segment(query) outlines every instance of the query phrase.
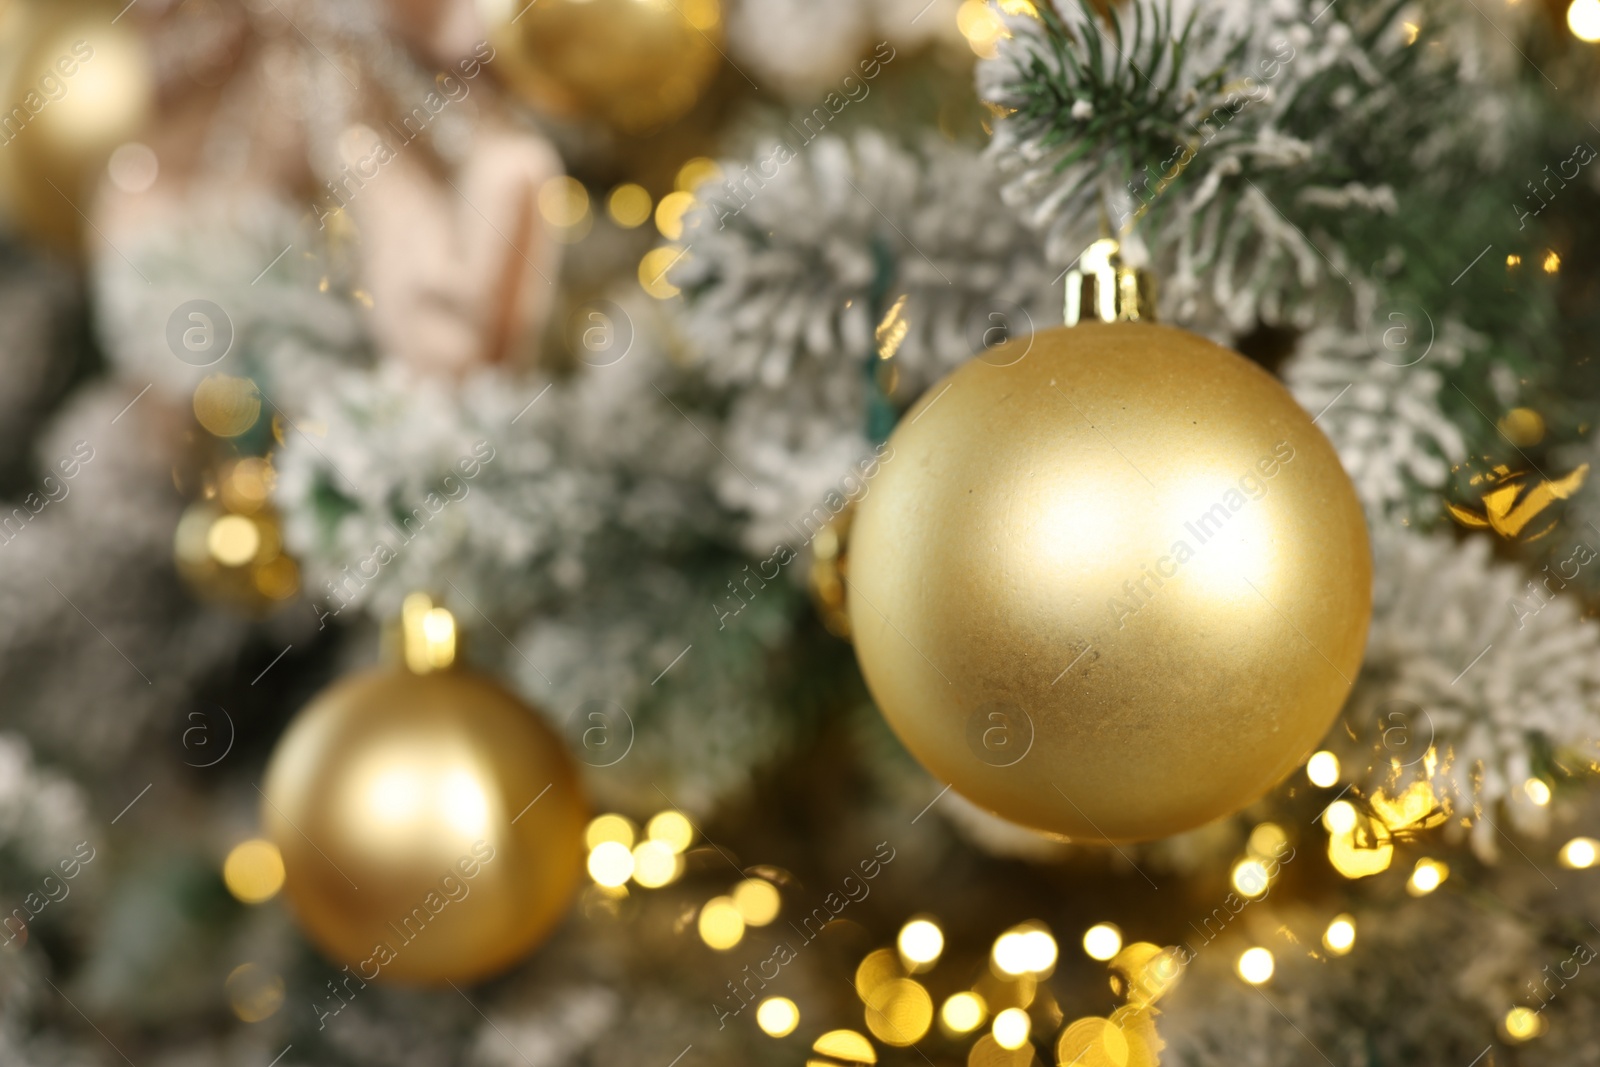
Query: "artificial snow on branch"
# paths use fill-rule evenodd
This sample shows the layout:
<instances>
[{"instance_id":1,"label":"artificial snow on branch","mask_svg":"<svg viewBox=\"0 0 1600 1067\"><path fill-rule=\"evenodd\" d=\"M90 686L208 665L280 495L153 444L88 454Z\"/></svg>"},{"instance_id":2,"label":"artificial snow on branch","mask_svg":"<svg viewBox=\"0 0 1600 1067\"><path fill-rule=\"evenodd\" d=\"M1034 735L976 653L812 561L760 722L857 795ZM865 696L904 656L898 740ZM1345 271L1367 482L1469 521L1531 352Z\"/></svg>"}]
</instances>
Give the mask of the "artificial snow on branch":
<instances>
[{"instance_id":1,"label":"artificial snow on branch","mask_svg":"<svg viewBox=\"0 0 1600 1067\"><path fill-rule=\"evenodd\" d=\"M149 226L119 238L120 252L107 251L93 264L100 339L121 374L186 400L203 377L219 373L253 379L266 402L295 412L320 391L327 366L370 364L372 356L356 303L348 296L357 286L349 257L335 254L327 240L291 202L260 192L226 197L198 197L186 203L183 216L162 227Z\"/></svg>"},{"instance_id":2,"label":"artificial snow on branch","mask_svg":"<svg viewBox=\"0 0 1600 1067\"><path fill-rule=\"evenodd\" d=\"M0 687L8 694L11 726L24 730L40 751L85 767L106 767L123 760L151 723L174 713L206 674L236 656L248 624L197 605L179 583L172 567L173 535L181 510L171 482L181 454L177 417L157 394L140 397L140 388L99 381L75 393L35 445L40 470L26 491L0 508Z\"/></svg>"},{"instance_id":3,"label":"artificial snow on branch","mask_svg":"<svg viewBox=\"0 0 1600 1067\"><path fill-rule=\"evenodd\" d=\"M1404 317L1387 318L1371 310L1356 313L1360 326L1352 328L1335 321L1306 331L1282 372L1286 385L1331 440L1369 513L1376 518L1431 518L1438 513L1438 492L1446 486L1452 467L1466 459L1467 445L1460 430L1442 411L1438 398L1447 376L1461 366L1465 353L1483 342L1456 322L1409 321ZM1359 302L1370 310L1371 299Z\"/></svg>"},{"instance_id":4,"label":"artificial snow on branch","mask_svg":"<svg viewBox=\"0 0 1600 1067\"><path fill-rule=\"evenodd\" d=\"M424 376L397 364L329 376L279 453L277 502L284 508L287 543L302 561L313 606L334 616L355 604L378 618L393 616L407 593L426 589L466 619L481 612L496 620L519 620L532 611L550 609L594 583L604 583L613 559L675 549L716 532L720 516L702 486L701 474L717 457L710 443L654 383L665 382L658 353L647 352L642 336L632 354L612 366L582 366L569 378L520 377L486 368L457 381Z\"/></svg>"},{"instance_id":5,"label":"artificial snow on branch","mask_svg":"<svg viewBox=\"0 0 1600 1067\"><path fill-rule=\"evenodd\" d=\"M889 404L903 406L1002 332L1025 333L1060 321L1058 289L1035 239L999 202L995 174L976 151L930 139L908 149L871 130L846 138L829 134L809 140L795 128L748 159L723 162L724 180L699 186L696 206L685 219L684 253L669 277L686 295L675 310L698 374L730 396L725 460L714 477L720 500L750 516L743 540L751 551L763 552L785 538L784 530L812 509L871 448L870 406L875 363L892 355Z\"/></svg>"},{"instance_id":6,"label":"artificial snow on branch","mask_svg":"<svg viewBox=\"0 0 1600 1067\"><path fill-rule=\"evenodd\" d=\"M500 665L525 695L555 717L578 757L593 769L586 775L592 790L608 804L638 811L671 803L705 815L749 786L755 771L789 749L804 723L794 704L794 685L785 683L775 667L793 636L795 617L806 606L792 585L793 573L761 572L730 554L678 566L647 559L618 563L602 585L564 611L531 617L514 635L518 652L499 655Z\"/></svg>"},{"instance_id":7,"label":"artificial snow on branch","mask_svg":"<svg viewBox=\"0 0 1600 1067\"><path fill-rule=\"evenodd\" d=\"M1470 841L1477 854L1491 860L1504 840L1500 826L1538 835L1548 828L1550 808L1524 786L1531 779L1586 773L1600 752L1600 623L1581 617L1579 603L1540 576L1491 559L1490 542L1482 536L1459 541L1447 534L1421 535L1390 525L1374 529L1375 603L1366 661L1341 723L1328 736L1353 782L1393 795L1414 780L1428 779L1438 802L1471 824Z\"/></svg>"},{"instance_id":8,"label":"artificial snow on branch","mask_svg":"<svg viewBox=\"0 0 1600 1067\"><path fill-rule=\"evenodd\" d=\"M405 595L422 589L449 606L473 633L473 657L496 670L553 720L591 768L590 788L615 803L660 804L652 783L674 791L674 802L701 812L748 784L753 770L783 751L796 730L770 677L770 658L787 638L798 607L791 555L761 571L731 551L735 518L714 499L707 478L727 452L718 418L683 385L652 341L661 332L651 304L626 304L636 340L617 363L579 366L564 378L516 377L488 368L457 381L423 377L399 364L333 376L276 458L286 541L303 566L311 607L323 623L395 617ZM627 761L608 775L614 752Z\"/></svg>"},{"instance_id":9,"label":"artificial snow on branch","mask_svg":"<svg viewBox=\"0 0 1600 1067\"><path fill-rule=\"evenodd\" d=\"M1054 0L1033 13L1004 15L1010 35L978 70L979 91L997 113L990 153L1007 176L1005 198L1045 233L1052 262L1068 264L1101 235L1120 234L1132 255L1144 254L1162 278L1161 310L1166 319L1213 334L1242 331L1261 321L1305 326L1315 320L1319 305L1338 301L1356 273L1344 234L1356 218L1379 219L1402 210L1401 195L1436 196L1471 177L1446 161L1474 160L1504 143L1509 110L1476 106L1488 87L1478 37L1430 35L1436 4L1372 0L1330 5L1315 0L1194 4L1191 0L1136 0L1103 16L1089 0ZM1423 121L1412 101L1448 97L1454 102L1451 122Z\"/></svg>"}]
</instances>

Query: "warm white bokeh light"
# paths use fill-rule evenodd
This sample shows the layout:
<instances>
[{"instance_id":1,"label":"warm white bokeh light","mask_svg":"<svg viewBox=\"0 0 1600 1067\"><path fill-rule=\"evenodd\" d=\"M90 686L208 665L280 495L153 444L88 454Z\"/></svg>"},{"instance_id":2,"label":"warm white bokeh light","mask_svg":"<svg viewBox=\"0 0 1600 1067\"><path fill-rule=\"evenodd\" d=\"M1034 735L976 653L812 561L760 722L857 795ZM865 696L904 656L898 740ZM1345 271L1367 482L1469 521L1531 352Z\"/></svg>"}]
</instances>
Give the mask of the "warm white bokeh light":
<instances>
[{"instance_id":1,"label":"warm white bokeh light","mask_svg":"<svg viewBox=\"0 0 1600 1067\"><path fill-rule=\"evenodd\" d=\"M207 547L214 559L225 566L236 567L248 563L256 556L261 544L260 531L252 520L244 516L229 514L217 518L207 533Z\"/></svg>"},{"instance_id":2,"label":"warm white bokeh light","mask_svg":"<svg viewBox=\"0 0 1600 1067\"><path fill-rule=\"evenodd\" d=\"M996 1015L992 1027L992 1034L997 1044L1008 1050L1020 1049L1028 1040L1031 1029L1031 1021L1026 1012L1019 1008L1007 1008Z\"/></svg>"},{"instance_id":3,"label":"warm white bokeh light","mask_svg":"<svg viewBox=\"0 0 1600 1067\"><path fill-rule=\"evenodd\" d=\"M1086 954L1097 960L1104 961L1112 959L1122 947L1122 934L1118 927L1110 923L1098 923L1085 931L1082 942Z\"/></svg>"},{"instance_id":4,"label":"warm white bokeh light","mask_svg":"<svg viewBox=\"0 0 1600 1067\"><path fill-rule=\"evenodd\" d=\"M1535 805L1543 807L1548 805L1552 795L1549 785L1540 778L1528 778L1523 785L1524 792Z\"/></svg>"},{"instance_id":5,"label":"warm white bokeh light","mask_svg":"<svg viewBox=\"0 0 1600 1067\"><path fill-rule=\"evenodd\" d=\"M986 1013L986 1005L981 997L971 992L959 992L950 996L944 1003L941 1009L941 1020L945 1028L956 1034L970 1033L983 1023Z\"/></svg>"},{"instance_id":6,"label":"warm white bokeh light","mask_svg":"<svg viewBox=\"0 0 1600 1067\"><path fill-rule=\"evenodd\" d=\"M1306 767L1307 778L1315 785L1322 788L1328 788L1338 783L1340 772L1340 765L1337 756L1332 752L1324 750L1316 753L1308 760Z\"/></svg>"},{"instance_id":7,"label":"warm white bokeh light","mask_svg":"<svg viewBox=\"0 0 1600 1067\"><path fill-rule=\"evenodd\" d=\"M153 186L159 174L159 161L154 151L148 146L138 142L126 142L115 149L108 160L107 174L112 183L119 191L135 194L146 192Z\"/></svg>"},{"instance_id":8,"label":"warm white bokeh light","mask_svg":"<svg viewBox=\"0 0 1600 1067\"><path fill-rule=\"evenodd\" d=\"M225 884L232 895L242 902L250 904L262 903L277 894L285 880L285 870L281 854L275 845L264 839L252 839L240 843L231 850L225 859L223 872Z\"/></svg>"},{"instance_id":9,"label":"warm white bokeh light","mask_svg":"<svg viewBox=\"0 0 1600 1067\"><path fill-rule=\"evenodd\" d=\"M934 922L924 919L916 919L906 924L900 931L897 944L901 955L909 964L924 966L935 963L944 949L944 938L941 930Z\"/></svg>"},{"instance_id":10,"label":"warm white bokeh light","mask_svg":"<svg viewBox=\"0 0 1600 1067\"><path fill-rule=\"evenodd\" d=\"M53 101L39 132L67 152L85 153L112 148L126 133L138 127L152 99L152 80L145 50L138 38L115 27L93 37L93 60L81 63L72 77L70 91ZM72 55L75 38L88 27L81 24L69 26L64 35L43 45L39 54L53 56Z\"/></svg>"},{"instance_id":11,"label":"warm white bokeh light","mask_svg":"<svg viewBox=\"0 0 1600 1067\"><path fill-rule=\"evenodd\" d=\"M746 923L731 897L721 896L712 899L703 906L698 921L698 930L702 939L709 947L721 951L725 951L737 945L743 937Z\"/></svg>"},{"instance_id":12,"label":"warm white bokeh light","mask_svg":"<svg viewBox=\"0 0 1600 1067\"><path fill-rule=\"evenodd\" d=\"M1325 811L1322 820L1325 827L1331 832L1337 834L1347 833L1354 829L1358 820L1358 814L1354 806L1347 801L1339 800L1329 805Z\"/></svg>"},{"instance_id":13,"label":"warm white bokeh light","mask_svg":"<svg viewBox=\"0 0 1600 1067\"><path fill-rule=\"evenodd\" d=\"M1356 934L1354 919L1350 916L1342 914L1331 921L1324 934L1322 940L1324 947L1336 955L1343 955L1349 952L1354 943Z\"/></svg>"},{"instance_id":14,"label":"warm white bokeh light","mask_svg":"<svg viewBox=\"0 0 1600 1067\"><path fill-rule=\"evenodd\" d=\"M1445 864L1428 858L1418 860L1407 884L1407 891L1414 896L1421 896L1430 893L1439 887L1448 876L1449 870Z\"/></svg>"},{"instance_id":15,"label":"warm white bokeh light","mask_svg":"<svg viewBox=\"0 0 1600 1067\"><path fill-rule=\"evenodd\" d=\"M731 898L745 924L758 927L767 925L777 917L781 908L781 897L776 887L766 880L758 878L749 878L738 883L731 892Z\"/></svg>"},{"instance_id":16,"label":"warm white bokeh light","mask_svg":"<svg viewBox=\"0 0 1600 1067\"><path fill-rule=\"evenodd\" d=\"M681 853L687 850L693 840L694 832L692 825L687 818L677 811L663 811L652 817L646 826L646 835L649 839L665 843L676 853Z\"/></svg>"},{"instance_id":17,"label":"warm white bokeh light","mask_svg":"<svg viewBox=\"0 0 1600 1067\"><path fill-rule=\"evenodd\" d=\"M585 832L585 846L591 850L604 842L616 842L631 850L635 840L634 825L623 816L616 814L603 814L593 819L587 826Z\"/></svg>"},{"instance_id":18,"label":"warm white bokeh light","mask_svg":"<svg viewBox=\"0 0 1600 1067\"><path fill-rule=\"evenodd\" d=\"M1058 951L1055 941L1048 932L1038 929L1014 929L1003 934L996 940L992 952L992 960L997 970L1006 975L1041 974L1049 971L1056 962Z\"/></svg>"},{"instance_id":19,"label":"warm white bokeh light","mask_svg":"<svg viewBox=\"0 0 1600 1067\"><path fill-rule=\"evenodd\" d=\"M624 885L634 874L634 861L632 852L626 845L616 841L603 841L591 850L587 863L588 872L596 883L607 888L616 888Z\"/></svg>"},{"instance_id":20,"label":"warm white bokeh light","mask_svg":"<svg viewBox=\"0 0 1600 1067\"><path fill-rule=\"evenodd\" d=\"M793 1032L798 1025L800 1018L798 1008L792 1000L784 997L771 997L759 1002L756 1017L758 1026L768 1035L777 1038L784 1037Z\"/></svg>"},{"instance_id":21,"label":"warm white bokeh light","mask_svg":"<svg viewBox=\"0 0 1600 1067\"><path fill-rule=\"evenodd\" d=\"M1245 951L1240 957L1237 964L1237 972L1248 984L1259 985L1265 983L1272 977L1275 969L1275 962L1272 954L1267 948L1254 947Z\"/></svg>"},{"instance_id":22,"label":"warm white bokeh light","mask_svg":"<svg viewBox=\"0 0 1600 1067\"><path fill-rule=\"evenodd\" d=\"M1232 870L1231 881L1236 891L1248 898L1257 898L1262 896L1268 891L1270 880L1266 867L1258 860L1251 858L1238 862Z\"/></svg>"},{"instance_id":23,"label":"warm white bokeh light","mask_svg":"<svg viewBox=\"0 0 1600 1067\"><path fill-rule=\"evenodd\" d=\"M1567 23L1574 36L1583 41L1591 43L1600 42L1600 0L1573 0L1567 11Z\"/></svg>"},{"instance_id":24,"label":"warm white bokeh light","mask_svg":"<svg viewBox=\"0 0 1600 1067\"><path fill-rule=\"evenodd\" d=\"M1561 865L1570 869L1587 869L1593 867L1600 858L1600 842L1588 837L1577 837L1567 842L1560 851L1558 859Z\"/></svg>"},{"instance_id":25,"label":"warm white bokeh light","mask_svg":"<svg viewBox=\"0 0 1600 1067\"><path fill-rule=\"evenodd\" d=\"M682 869L682 860L667 843L653 839L642 842L633 849L633 879L643 888L658 888L669 884L677 878Z\"/></svg>"},{"instance_id":26,"label":"warm white bokeh light","mask_svg":"<svg viewBox=\"0 0 1600 1067\"><path fill-rule=\"evenodd\" d=\"M1516 1006L1509 1010L1504 1020L1504 1024L1507 1035L1516 1041L1527 1041L1537 1037L1544 1032L1545 1024L1539 1013L1533 1009L1523 1006Z\"/></svg>"}]
</instances>

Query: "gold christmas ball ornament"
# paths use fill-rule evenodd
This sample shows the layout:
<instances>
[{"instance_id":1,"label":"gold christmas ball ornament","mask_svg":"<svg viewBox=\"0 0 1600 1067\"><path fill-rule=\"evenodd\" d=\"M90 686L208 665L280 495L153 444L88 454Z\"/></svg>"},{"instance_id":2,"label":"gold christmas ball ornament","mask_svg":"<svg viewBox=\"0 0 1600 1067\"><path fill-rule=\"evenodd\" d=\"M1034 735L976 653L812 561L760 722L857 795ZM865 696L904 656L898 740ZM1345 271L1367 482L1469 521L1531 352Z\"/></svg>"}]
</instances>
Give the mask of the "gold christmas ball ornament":
<instances>
[{"instance_id":1,"label":"gold christmas ball ornament","mask_svg":"<svg viewBox=\"0 0 1600 1067\"><path fill-rule=\"evenodd\" d=\"M996 360L979 355L929 390L899 423L870 492L859 503L850 536L849 615L858 657L872 694L896 733L931 774L1005 819L1078 841L1135 841L1176 834L1237 810L1262 795L1303 761L1332 724L1359 668L1370 614L1372 573L1366 525L1357 496L1328 441L1278 381L1249 361L1196 335L1139 321L1090 321L1039 333ZM1094 309L1103 319L1131 319L1139 307L1132 286L1103 286ZM1068 322L1081 310L1069 295Z\"/></svg>"},{"instance_id":2,"label":"gold christmas ball ornament","mask_svg":"<svg viewBox=\"0 0 1600 1067\"><path fill-rule=\"evenodd\" d=\"M128 22L114 22L119 6L90 2L17 1L0 6L0 140L0 196L8 222L33 236L67 246L76 242L94 178L115 148L133 138L144 124L154 97L154 82L144 44Z\"/></svg>"},{"instance_id":3,"label":"gold christmas ball ornament","mask_svg":"<svg viewBox=\"0 0 1600 1067\"><path fill-rule=\"evenodd\" d=\"M521 0L479 0L479 8L490 28L490 40L496 52L494 68L533 104L565 117L598 118L628 135L646 132L682 116L692 108L714 76L721 61L722 15L720 0L542 0L530 5Z\"/></svg>"},{"instance_id":4,"label":"gold christmas ball ornament","mask_svg":"<svg viewBox=\"0 0 1600 1067\"><path fill-rule=\"evenodd\" d=\"M422 612L424 661L446 666L421 675L397 666L348 676L315 698L291 725L274 752L263 784L261 813L267 836L282 852L287 900L309 939L363 982L437 983L483 979L515 963L548 935L568 909L581 872L585 812L574 765L560 741L535 711L488 679L448 667L454 648L453 620L441 609Z\"/></svg>"}]
</instances>

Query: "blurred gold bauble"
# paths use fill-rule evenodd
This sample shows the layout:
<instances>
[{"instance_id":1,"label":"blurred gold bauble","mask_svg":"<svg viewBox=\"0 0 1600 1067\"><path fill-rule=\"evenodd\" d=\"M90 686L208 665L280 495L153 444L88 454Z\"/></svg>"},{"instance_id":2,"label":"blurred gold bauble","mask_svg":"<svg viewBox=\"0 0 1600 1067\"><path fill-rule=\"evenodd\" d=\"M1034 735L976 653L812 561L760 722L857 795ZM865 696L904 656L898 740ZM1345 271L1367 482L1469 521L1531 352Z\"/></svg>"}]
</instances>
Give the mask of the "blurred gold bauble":
<instances>
[{"instance_id":1,"label":"blurred gold bauble","mask_svg":"<svg viewBox=\"0 0 1600 1067\"><path fill-rule=\"evenodd\" d=\"M1192 334L1150 324L1089 322L1008 345L1004 361L978 356L937 385L900 421L870 492L860 500L850 537L849 612L858 657L872 692L892 727L929 771L973 801L1009 820L1074 839L1124 841L1173 835L1234 811L1262 795L1306 757L1334 720L1361 662L1371 603L1371 564L1363 511L1332 447L1283 387L1255 364Z\"/></svg>"},{"instance_id":2,"label":"blurred gold bauble","mask_svg":"<svg viewBox=\"0 0 1600 1067\"><path fill-rule=\"evenodd\" d=\"M516 962L547 936L567 911L581 871L584 810L573 762L538 713L486 678L450 669L420 675L390 667L349 676L319 695L292 723L272 756L263 787L262 819L268 836L282 852L289 905L311 941L364 980L433 983L489 977Z\"/></svg>"},{"instance_id":3,"label":"blurred gold bauble","mask_svg":"<svg viewBox=\"0 0 1600 1067\"><path fill-rule=\"evenodd\" d=\"M812 560L808 575L808 586L814 606L825 628L837 637L848 639L850 635L847 588L848 576L848 542L850 525L853 517L853 506L847 506L814 536L811 543Z\"/></svg>"},{"instance_id":4,"label":"blurred gold bauble","mask_svg":"<svg viewBox=\"0 0 1600 1067\"><path fill-rule=\"evenodd\" d=\"M83 2L20 0L0 8L0 198L8 222L34 236L68 246L76 241L98 173L113 150L136 135L144 123L154 96L153 78L143 43L127 22L115 22L117 5Z\"/></svg>"},{"instance_id":5,"label":"blurred gold bauble","mask_svg":"<svg viewBox=\"0 0 1600 1067\"><path fill-rule=\"evenodd\" d=\"M495 51L494 68L534 104L566 117L597 118L628 134L646 132L687 113L711 81L721 61L722 16L720 0L540 0L530 5L521 0L479 0Z\"/></svg>"}]
</instances>

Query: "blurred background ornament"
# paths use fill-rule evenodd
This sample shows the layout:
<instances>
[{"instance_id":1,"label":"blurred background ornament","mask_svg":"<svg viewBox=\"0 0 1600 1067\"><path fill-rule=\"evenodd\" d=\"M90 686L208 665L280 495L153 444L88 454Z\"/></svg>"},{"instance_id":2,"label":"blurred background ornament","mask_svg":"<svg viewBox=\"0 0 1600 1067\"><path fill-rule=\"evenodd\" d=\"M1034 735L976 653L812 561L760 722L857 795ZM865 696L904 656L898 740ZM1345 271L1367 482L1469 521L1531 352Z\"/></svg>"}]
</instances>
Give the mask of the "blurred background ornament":
<instances>
[{"instance_id":1,"label":"blurred background ornament","mask_svg":"<svg viewBox=\"0 0 1600 1067\"><path fill-rule=\"evenodd\" d=\"M1463 502L1446 501L1446 511L1460 525L1469 529L1489 529L1506 540L1528 542L1540 539L1556 528L1564 512L1562 504L1573 496L1585 483L1590 464L1584 463L1561 477L1546 477L1542 471L1514 471L1507 465L1486 459L1478 463L1468 463L1456 468L1455 484Z\"/></svg>"},{"instance_id":2,"label":"blurred background ornament","mask_svg":"<svg viewBox=\"0 0 1600 1067\"><path fill-rule=\"evenodd\" d=\"M496 52L496 69L533 104L563 117L599 119L625 134L642 135L683 115L693 107L716 73L722 61L723 18L720 0L543 0L531 5L515 0L479 0Z\"/></svg>"},{"instance_id":3,"label":"blurred background ornament","mask_svg":"<svg viewBox=\"0 0 1600 1067\"><path fill-rule=\"evenodd\" d=\"M113 150L132 138L144 124L153 99L153 78L143 42L128 24L116 21L116 7L86 0L46 3L41 0L16 0L0 7L0 147L0 201L9 224L33 237L70 249L79 239L89 194Z\"/></svg>"},{"instance_id":4,"label":"blurred background ornament","mask_svg":"<svg viewBox=\"0 0 1600 1067\"><path fill-rule=\"evenodd\" d=\"M849 639L851 634L848 604L848 537L854 511L853 506L844 509L816 534L811 543L812 559L808 574L808 584L816 610L826 629L837 637Z\"/></svg>"},{"instance_id":5,"label":"blurred background ornament","mask_svg":"<svg viewBox=\"0 0 1600 1067\"><path fill-rule=\"evenodd\" d=\"M348 166L361 166L363 160L383 159L382 169L351 198L348 209L359 244L363 302L369 331L381 353L425 372L462 372L473 366L505 362L528 352L547 316L559 272L560 248L536 206L542 189L564 179L561 159L543 138L486 116L470 134L452 174L440 173L437 161L364 125L353 126L339 142Z\"/></svg>"},{"instance_id":6,"label":"blurred background ornament","mask_svg":"<svg viewBox=\"0 0 1600 1067\"><path fill-rule=\"evenodd\" d=\"M286 730L269 763L262 791L261 823L283 856L285 896L307 936L332 958L353 968L365 980L435 983L483 979L515 963L545 938L566 912L583 864L584 807L573 761L538 713L488 679L456 668L454 617L418 593L406 601L399 638L401 665L378 668L347 677L317 696Z\"/></svg>"},{"instance_id":7,"label":"blurred background ornament","mask_svg":"<svg viewBox=\"0 0 1600 1067\"><path fill-rule=\"evenodd\" d=\"M232 32L232 45L211 72L221 91L180 84L163 93L160 117L144 143L121 148L88 216L114 249L101 255L108 273L132 271L129 285L186 288L219 304L240 325L242 354L269 364L251 371L291 415L301 407L283 353L260 350L293 327L342 317L331 307L318 316L284 311L281 303L344 303L366 336L335 341L355 363L377 354L437 375L533 355L556 289L560 251L537 207L540 190L562 177L562 160L544 137L507 119L507 105L488 71L494 58L470 1L372 3L344 7L267 5L242 24L216 26L170 11L152 27L158 44L174 54L200 56L200 42ZM262 244L260 261L195 263L196 255L171 245L218 226L237 227ZM399 26L413 50L400 47L384 30ZM436 32L436 49L421 47ZM308 274L317 292L304 291ZM173 277L186 266L193 277Z\"/></svg>"}]
</instances>

